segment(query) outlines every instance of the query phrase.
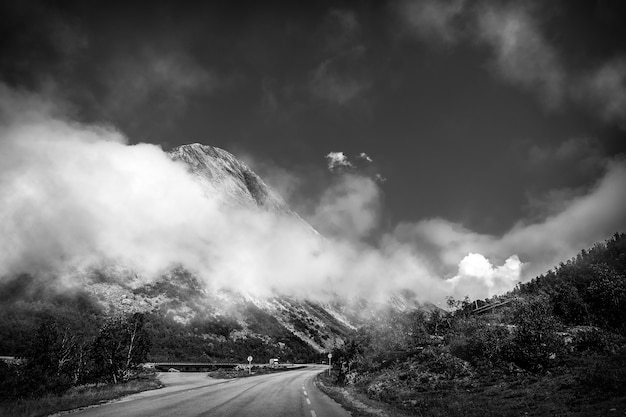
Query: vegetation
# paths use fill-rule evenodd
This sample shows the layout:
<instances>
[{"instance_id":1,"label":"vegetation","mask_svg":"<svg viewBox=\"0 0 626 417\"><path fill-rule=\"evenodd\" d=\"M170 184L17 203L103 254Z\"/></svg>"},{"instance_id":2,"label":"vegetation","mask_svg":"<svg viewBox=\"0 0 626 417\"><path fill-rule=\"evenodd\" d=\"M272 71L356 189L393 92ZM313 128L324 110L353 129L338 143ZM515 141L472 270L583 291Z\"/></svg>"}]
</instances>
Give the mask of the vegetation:
<instances>
[{"instance_id":1,"label":"vegetation","mask_svg":"<svg viewBox=\"0 0 626 417\"><path fill-rule=\"evenodd\" d=\"M144 317L140 313L128 316L106 319L95 332L90 333L90 329L75 327L80 323L80 319L62 324L51 318L45 319L27 343L21 361L10 365L2 362L0 372L0 390L3 400L10 400L41 397L47 394L62 394L73 386L127 381L136 375L137 366L145 360L150 344L149 336L146 331Z\"/></svg>"},{"instance_id":2,"label":"vegetation","mask_svg":"<svg viewBox=\"0 0 626 417\"><path fill-rule=\"evenodd\" d=\"M625 409L626 400L626 234L616 234L609 240L581 253L575 258L505 295L486 300L448 300L453 312L436 312L430 315L419 312L398 313L390 310L376 321L360 328L347 343L333 351L333 370L331 382L346 395L363 396L410 415L436 416L543 415L604 415L612 409Z\"/></svg>"},{"instance_id":3,"label":"vegetation","mask_svg":"<svg viewBox=\"0 0 626 417\"><path fill-rule=\"evenodd\" d=\"M16 401L0 401L0 415L16 417L26 416L31 417L46 416L61 411L70 410L99 403L135 393L157 388L161 386L154 373L140 375L123 384L112 384L101 385L90 384L73 387L60 395L54 394L45 394L36 398L21 398Z\"/></svg>"},{"instance_id":4,"label":"vegetation","mask_svg":"<svg viewBox=\"0 0 626 417\"><path fill-rule=\"evenodd\" d=\"M241 362L249 355L259 358L279 358L283 361L317 361L318 355L312 348L289 332L274 317L251 304L238 316L199 313L188 322L182 322L167 310L173 305L197 296L197 282L188 274L177 272L177 281L159 282L139 290L154 295L172 297L172 303L150 313L116 314L108 311L88 293L79 291L59 292L34 278L26 275L0 283L0 354L14 356L18 360L7 363L0 361L0 411L0 415L18 414L17 403L25 410L33 409L35 403L66 404L76 404L91 400L96 401L108 396L135 390L140 385L138 380L143 374L139 366L142 362L173 361ZM107 281L103 275L99 281Z\"/></svg>"}]
</instances>

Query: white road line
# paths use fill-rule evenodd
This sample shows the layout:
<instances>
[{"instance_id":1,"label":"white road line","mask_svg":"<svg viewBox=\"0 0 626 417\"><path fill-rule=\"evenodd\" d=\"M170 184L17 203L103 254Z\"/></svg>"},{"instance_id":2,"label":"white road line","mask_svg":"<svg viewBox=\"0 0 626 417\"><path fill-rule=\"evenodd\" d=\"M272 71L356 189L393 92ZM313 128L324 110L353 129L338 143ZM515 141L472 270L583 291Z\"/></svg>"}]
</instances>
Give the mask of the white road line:
<instances>
[{"instance_id":1,"label":"white road line","mask_svg":"<svg viewBox=\"0 0 626 417\"><path fill-rule=\"evenodd\" d=\"M311 401L307 398L306 397L307 404L310 405L311 405Z\"/></svg>"},{"instance_id":2,"label":"white road line","mask_svg":"<svg viewBox=\"0 0 626 417\"><path fill-rule=\"evenodd\" d=\"M316 414L317 413L313 410L311 410L311 413L312 417L317 417Z\"/></svg>"},{"instance_id":3,"label":"white road line","mask_svg":"<svg viewBox=\"0 0 626 417\"><path fill-rule=\"evenodd\" d=\"M306 391L305 389L303 392L305 396L309 396L308 395Z\"/></svg>"}]
</instances>

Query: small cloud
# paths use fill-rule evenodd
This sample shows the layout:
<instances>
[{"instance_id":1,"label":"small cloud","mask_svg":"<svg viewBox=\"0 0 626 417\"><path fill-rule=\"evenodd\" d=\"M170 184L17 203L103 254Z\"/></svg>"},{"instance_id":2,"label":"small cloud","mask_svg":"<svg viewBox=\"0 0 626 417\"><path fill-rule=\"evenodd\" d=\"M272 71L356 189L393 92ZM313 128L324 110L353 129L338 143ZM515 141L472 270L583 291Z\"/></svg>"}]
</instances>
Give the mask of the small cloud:
<instances>
[{"instance_id":1,"label":"small cloud","mask_svg":"<svg viewBox=\"0 0 626 417\"><path fill-rule=\"evenodd\" d=\"M371 163L373 161L370 156L365 153L366 152L362 152L358 155L358 159L359 158Z\"/></svg>"},{"instance_id":2,"label":"small cloud","mask_svg":"<svg viewBox=\"0 0 626 417\"><path fill-rule=\"evenodd\" d=\"M376 173L374 178L376 182L383 183L387 181L387 178L383 177L380 173Z\"/></svg>"},{"instance_id":3,"label":"small cloud","mask_svg":"<svg viewBox=\"0 0 626 417\"><path fill-rule=\"evenodd\" d=\"M494 267L492 264L484 255L476 253L470 253L462 259L458 266L458 274L447 281L453 286L453 294L457 297L461 297L468 296L473 299L486 298L512 290L521 279L521 275L523 264L517 255L513 255L506 260L503 265Z\"/></svg>"},{"instance_id":4,"label":"small cloud","mask_svg":"<svg viewBox=\"0 0 626 417\"><path fill-rule=\"evenodd\" d=\"M349 161L346 155L342 152L329 152L326 156L327 161L328 165L328 169L332 172L334 172L339 169L352 168L353 164Z\"/></svg>"}]
</instances>

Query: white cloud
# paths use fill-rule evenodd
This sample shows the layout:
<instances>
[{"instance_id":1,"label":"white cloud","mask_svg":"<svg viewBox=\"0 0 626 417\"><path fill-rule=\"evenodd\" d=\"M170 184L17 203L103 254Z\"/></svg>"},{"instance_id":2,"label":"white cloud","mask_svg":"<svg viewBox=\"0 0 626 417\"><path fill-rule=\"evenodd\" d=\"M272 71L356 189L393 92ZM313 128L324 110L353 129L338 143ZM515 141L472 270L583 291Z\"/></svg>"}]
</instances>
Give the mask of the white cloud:
<instances>
[{"instance_id":1,"label":"white cloud","mask_svg":"<svg viewBox=\"0 0 626 417\"><path fill-rule=\"evenodd\" d=\"M0 104L0 259L0 279L20 273L40 274L55 282L81 286L82 274L88 268L112 263L132 268L146 282L180 263L197 275L207 288L229 288L267 296L274 288L284 293L319 298L331 292L382 300L403 288L413 289L421 300L439 301L448 294L486 296L504 291L519 279L527 280L618 231L626 229L626 161L609 161L604 176L587 194L572 198L562 209L534 222L519 222L500 237L478 233L440 218L401 224L375 244L367 241L380 222L381 193L375 181L358 175L341 175L311 208L312 222L329 236L322 240L296 219L265 211L225 207L219 189L209 193L189 174L185 165L172 161L158 146L143 144L128 146L126 139L112 128L74 123L59 116L53 103L1 87ZM348 161L342 152L329 153L329 160Z\"/></svg>"},{"instance_id":2,"label":"white cloud","mask_svg":"<svg viewBox=\"0 0 626 417\"><path fill-rule=\"evenodd\" d=\"M313 226L324 235L355 240L368 236L378 225L380 206L380 192L374 181L365 177L354 175L344 175L331 187L325 191L314 213L309 219Z\"/></svg>"},{"instance_id":3,"label":"white cloud","mask_svg":"<svg viewBox=\"0 0 626 417\"><path fill-rule=\"evenodd\" d=\"M617 160L609 163L605 175L586 194L574 197L561 207L561 211L549 213L545 218L529 223L522 220L500 236L476 233L459 224L438 218L411 223L400 224L393 233L395 239L419 248L433 263L432 268L442 275L452 274L461 259L469 253L478 253L487 258L501 263L515 254L524 264L521 279L525 281L538 275L574 256L581 250L609 237L614 233L626 229L626 161Z\"/></svg>"},{"instance_id":4,"label":"white cloud","mask_svg":"<svg viewBox=\"0 0 626 417\"><path fill-rule=\"evenodd\" d=\"M13 93L0 97L0 200L0 280L26 272L47 279L51 285L82 286L87 272L96 267L137 272L115 278L149 282L176 265L182 265L196 275L207 289L226 288L261 295L270 295L274 291L317 299L332 295L362 297L382 301L395 291L409 287L415 289L420 299L441 299L445 294L445 283L430 273L424 261L408 246L389 240L376 247L360 241L378 224L379 190L371 179L345 174L322 197L314 209L320 227L335 227L326 240L313 233L298 219L266 211L223 205L226 198L217 187L210 192L189 174L186 165L172 161L158 146L146 144L129 146L125 138L113 129L71 122L50 112L51 105L35 97Z\"/></svg>"},{"instance_id":5,"label":"white cloud","mask_svg":"<svg viewBox=\"0 0 626 417\"><path fill-rule=\"evenodd\" d=\"M353 167L353 165L348 159L346 155L342 152L329 152L326 156L327 161L328 165L328 168L331 172L336 170L345 168L349 167Z\"/></svg>"},{"instance_id":6,"label":"white cloud","mask_svg":"<svg viewBox=\"0 0 626 417\"><path fill-rule=\"evenodd\" d=\"M503 265L494 267L489 260L480 254L470 253L462 259L458 266L458 274L446 281L452 286L451 293L457 298L463 298L468 295L471 299L481 299L504 293L514 288L517 283L521 280L521 275L523 264L516 255L511 256L505 261Z\"/></svg>"},{"instance_id":7,"label":"white cloud","mask_svg":"<svg viewBox=\"0 0 626 417\"><path fill-rule=\"evenodd\" d=\"M372 162L373 162L372 158L364 152L361 152L358 156L359 158L371 163Z\"/></svg>"}]
</instances>

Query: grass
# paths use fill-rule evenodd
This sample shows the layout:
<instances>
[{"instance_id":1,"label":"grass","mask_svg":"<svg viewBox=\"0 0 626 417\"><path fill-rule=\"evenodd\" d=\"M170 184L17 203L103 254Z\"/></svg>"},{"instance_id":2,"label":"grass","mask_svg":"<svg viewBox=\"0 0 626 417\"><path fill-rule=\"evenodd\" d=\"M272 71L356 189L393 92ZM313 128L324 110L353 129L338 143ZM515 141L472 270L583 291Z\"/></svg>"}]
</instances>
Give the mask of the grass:
<instances>
[{"instance_id":1,"label":"grass","mask_svg":"<svg viewBox=\"0 0 626 417\"><path fill-rule=\"evenodd\" d=\"M389 375L385 391L375 402L367 396L368 387L376 381L376 377L361 385L336 386L332 376L319 375L316 382L321 389L355 416L414 416L445 417L548 416L571 416L576 417L618 415L626 415L626 373L623 356L579 358L542 374L500 372L494 369L476 374L471 385L463 384L441 388L429 388L423 385L408 386L399 380L400 373Z\"/></svg>"},{"instance_id":2,"label":"grass","mask_svg":"<svg viewBox=\"0 0 626 417\"><path fill-rule=\"evenodd\" d=\"M332 381L332 377L329 377L325 371L317 375L315 381L315 385L327 395L344 408L349 411L352 416L359 417L382 417L386 416L401 417L406 417L410 415L388 404L370 399L364 394L354 387L344 386L337 386Z\"/></svg>"},{"instance_id":3,"label":"grass","mask_svg":"<svg viewBox=\"0 0 626 417\"><path fill-rule=\"evenodd\" d=\"M93 385L80 386L72 388L61 395L47 395L43 397L28 399L24 399L12 402L0 402L0 416L25 417L34 417L47 416L55 413L102 403L128 395L162 387L154 374L149 374L121 384L114 385L110 384L97 386Z\"/></svg>"}]
</instances>

